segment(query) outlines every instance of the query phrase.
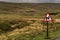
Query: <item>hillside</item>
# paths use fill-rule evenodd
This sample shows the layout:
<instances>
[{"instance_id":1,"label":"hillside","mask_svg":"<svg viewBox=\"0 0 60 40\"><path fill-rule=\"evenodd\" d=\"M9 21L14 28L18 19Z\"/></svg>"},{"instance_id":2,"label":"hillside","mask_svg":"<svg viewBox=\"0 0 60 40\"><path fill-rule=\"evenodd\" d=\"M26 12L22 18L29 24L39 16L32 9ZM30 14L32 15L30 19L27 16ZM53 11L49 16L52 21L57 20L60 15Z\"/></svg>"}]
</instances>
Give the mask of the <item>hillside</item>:
<instances>
[{"instance_id":1,"label":"hillside","mask_svg":"<svg viewBox=\"0 0 60 40\"><path fill-rule=\"evenodd\" d=\"M18 14L28 16L26 15L33 16L38 16L43 15L47 12L49 11L50 12L58 13L59 12L60 14L60 4L58 2L57 4L53 3L40 3L42 4L38 3L37 4L31 3L26 4L28 3L10 3L0 2L0 14Z\"/></svg>"},{"instance_id":2,"label":"hillside","mask_svg":"<svg viewBox=\"0 0 60 40\"><path fill-rule=\"evenodd\" d=\"M60 4L59 3L55 4L57 3L36 3L38 4L34 3L36 4L32 3L12 3L4 2L0 2L0 40L46 40L44 39L46 35L46 23L45 23L41 20L43 19L45 14L47 13L45 12L49 12L48 11L53 14L52 17L54 21L55 22L49 23L49 33L51 34L49 34L52 39L51 40L58 36L60 36L60 20L59 22L60 18ZM58 18L59 18L59 19L58 20Z\"/></svg>"}]
</instances>

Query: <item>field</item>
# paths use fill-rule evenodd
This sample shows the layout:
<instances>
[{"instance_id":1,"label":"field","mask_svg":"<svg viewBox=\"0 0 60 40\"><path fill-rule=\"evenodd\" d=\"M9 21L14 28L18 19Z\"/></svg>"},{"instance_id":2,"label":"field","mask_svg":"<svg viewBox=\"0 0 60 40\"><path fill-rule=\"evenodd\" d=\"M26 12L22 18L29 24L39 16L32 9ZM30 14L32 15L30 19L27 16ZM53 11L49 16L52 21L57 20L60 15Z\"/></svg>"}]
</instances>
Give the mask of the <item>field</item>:
<instances>
[{"instance_id":1,"label":"field","mask_svg":"<svg viewBox=\"0 0 60 40\"><path fill-rule=\"evenodd\" d=\"M12 3L0 2L0 40L47 40L45 39L46 35L46 22L45 24L42 20L44 19L44 16L47 12L52 13L57 15L52 15L52 17L54 21L53 23L49 23L49 35L51 38L51 40L54 40L54 38L60 36L60 7L59 3L36 3L38 4L30 3L26 4L28 3Z\"/></svg>"}]
</instances>

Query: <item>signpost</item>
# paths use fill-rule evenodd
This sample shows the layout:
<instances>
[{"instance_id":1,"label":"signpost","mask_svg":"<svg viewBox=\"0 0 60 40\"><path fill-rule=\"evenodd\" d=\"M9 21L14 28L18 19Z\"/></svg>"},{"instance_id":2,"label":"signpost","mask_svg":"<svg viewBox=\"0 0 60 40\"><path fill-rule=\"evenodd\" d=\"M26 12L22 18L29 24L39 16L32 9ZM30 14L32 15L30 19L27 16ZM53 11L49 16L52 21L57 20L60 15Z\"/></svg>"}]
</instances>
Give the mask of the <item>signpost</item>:
<instances>
[{"instance_id":1,"label":"signpost","mask_svg":"<svg viewBox=\"0 0 60 40\"><path fill-rule=\"evenodd\" d=\"M49 29L48 25L49 27L48 23L53 21L51 15L48 13L47 13L44 18L44 23L45 21L47 25L46 32L46 39L49 39Z\"/></svg>"}]
</instances>

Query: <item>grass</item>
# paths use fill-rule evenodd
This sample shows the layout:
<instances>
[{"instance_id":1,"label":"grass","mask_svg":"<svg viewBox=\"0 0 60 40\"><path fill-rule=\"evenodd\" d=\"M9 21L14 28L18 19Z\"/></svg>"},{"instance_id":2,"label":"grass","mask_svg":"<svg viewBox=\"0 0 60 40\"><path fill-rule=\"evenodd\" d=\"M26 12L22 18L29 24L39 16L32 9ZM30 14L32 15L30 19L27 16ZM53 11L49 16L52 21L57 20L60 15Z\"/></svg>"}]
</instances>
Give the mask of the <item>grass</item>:
<instances>
[{"instance_id":1,"label":"grass","mask_svg":"<svg viewBox=\"0 0 60 40\"><path fill-rule=\"evenodd\" d=\"M25 20L23 18L29 18L29 19L33 19L33 20L31 20L31 21L34 21L34 22L31 24L36 23L35 25L32 26L41 26L39 25L40 24L40 21L36 20L34 21L34 18L36 18L36 19L39 18L39 19L43 19L46 12L49 11L49 12L56 13L57 12L58 13L59 12L60 13L60 6L59 3L56 4L44 4L43 2L42 4L25 4L24 3L23 4L22 3L20 4L20 3L3 3L3 2L0 2L0 21L3 21L3 22L6 21L7 24L5 24L3 26L6 25L6 28L8 26L10 26L7 22L9 22L9 21L14 20L12 21L15 24L15 22L14 21L18 21L19 20L20 21L20 20L24 20L24 21L30 21L30 20L27 19ZM36 32L34 34L31 33L31 34L25 34L24 32L23 34L16 34L16 35L11 35L11 36L8 36L9 32L8 33L4 33L4 31L2 31L2 34L5 34L3 36L6 36L7 40L47 40L45 38L46 37L46 32L41 32L41 33ZM60 31L49 31L49 35L51 37L51 40L53 40L56 37L60 36ZM60 14L52 16L53 17L53 19L58 19L59 18L60 19ZM22 25L23 26L25 27L25 25L27 25L28 23L25 22L20 25L19 25L19 27ZM53 29L55 26L58 27L60 29L59 25L60 26L60 24L54 25ZM37 25L37 22L39 22L38 25ZM35 35L37 33L37 35ZM3 28L5 28L3 27ZM26 24L25 23L26 23ZM23 24L23 25L22 24ZM24 30L24 29L23 29ZM0 36L1 36L1 35Z\"/></svg>"},{"instance_id":2,"label":"grass","mask_svg":"<svg viewBox=\"0 0 60 40\"><path fill-rule=\"evenodd\" d=\"M53 3L49 4L51 3L46 4L48 3L44 4L45 3L40 4L39 3L37 4L33 4L35 3L31 4L24 3L26 4L22 3L8 3L0 2L0 14L10 14L8 15L13 14L11 15L18 14L21 18L21 16L24 17L29 17L40 18L44 18L42 17L46 14L45 13L49 11L51 13L56 13L60 14L60 9L59 11L60 7L59 3L55 4ZM56 16L52 16L55 18L59 18L59 14L58 16L54 15ZM54 6L55 6L55 7L54 8Z\"/></svg>"},{"instance_id":3,"label":"grass","mask_svg":"<svg viewBox=\"0 0 60 40\"><path fill-rule=\"evenodd\" d=\"M19 34L8 36L7 35L8 40L14 40L12 39L17 40L48 40L44 38L46 38L46 32L42 32L42 33L35 36L36 35L33 36L29 34ZM49 40L52 40L59 36L60 36L60 31L51 32L53 31L49 32L49 36L51 39Z\"/></svg>"},{"instance_id":4,"label":"grass","mask_svg":"<svg viewBox=\"0 0 60 40\"><path fill-rule=\"evenodd\" d=\"M46 32L43 32L35 36L29 35L27 37L27 34L18 34L20 35L17 34L16 36L14 35L8 37L7 35L8 40L12 40L14 39L18 40L16 39L21 40L47 40L43 38L47 37L46 36ZM22 16L14 14L14 16L11 14L6 14L8 15L4 14L2 14L0 15L1 21L9 20L7 21L13 20L17 20L23 18L21 19L25 18L25 17L26 16ZM60 36L60 31L54 31L56 32L51 31L50 33L49 31L50 38L51 36L51 40L55 38L56 37ZM53 26L57 26L58 24L58 28L60 24L57 23ZM30 17L26 17L27 18L28 18ZM33 18L32 16L31 18ZM35 23L35 22L34 21L34 23ZM38 25L39 25L39 24L38 23ZM6 32L6 34L7 34L7 33Z\"/></svg>"},{"instance_id":5,"label":"grass","mask_svg":"<svg viewBox=\"0 0 60 40\"><path fill-rule=\"evenodd\" d=\"M51 39L52 40L59 36L60 36L60 31L55 31L57 32L49 32L49 36ZM35 40L47 40L45 39L46 37L46 33L43 33L43 35L39 35L35 37Z\"/></svg>"}]
</instances>

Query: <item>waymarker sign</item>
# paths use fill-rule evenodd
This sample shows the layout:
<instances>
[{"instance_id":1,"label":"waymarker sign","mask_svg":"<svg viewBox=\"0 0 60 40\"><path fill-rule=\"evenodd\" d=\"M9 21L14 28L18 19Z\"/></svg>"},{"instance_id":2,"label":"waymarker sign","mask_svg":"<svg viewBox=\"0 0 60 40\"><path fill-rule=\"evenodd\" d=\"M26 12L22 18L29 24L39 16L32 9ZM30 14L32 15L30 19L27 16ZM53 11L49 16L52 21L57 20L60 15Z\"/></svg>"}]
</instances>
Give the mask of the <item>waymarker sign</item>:
<instances>
[{"instance_id":1,"label":"waymarker sign","mask_svg":"<svg viewBox=\"0 0 60 40\"><path fill-rule=\"evenodd\" d=\"M49 39L49 30L48 25L49 27L48 23L51 22L52 24L53 21L51 15L48 13L46 13L46 14L43 21L46 22L47 27L46 28L46 39Z\"/></svg>"},{"instance_id":2,"label":"waymarker sign","mask_svg":"<svg viewBox=\"0 0 60 40\"><path fill-rule=\"evenodd\" d=\"M48 13L47 13L44 18L44 22L53 22L51 15Z\"/></svg>"}]
</instances>

